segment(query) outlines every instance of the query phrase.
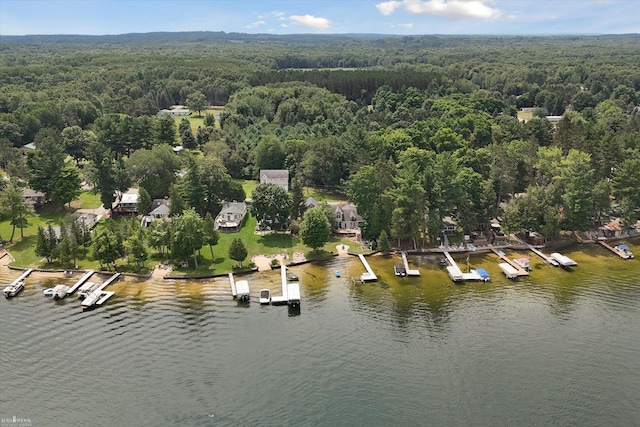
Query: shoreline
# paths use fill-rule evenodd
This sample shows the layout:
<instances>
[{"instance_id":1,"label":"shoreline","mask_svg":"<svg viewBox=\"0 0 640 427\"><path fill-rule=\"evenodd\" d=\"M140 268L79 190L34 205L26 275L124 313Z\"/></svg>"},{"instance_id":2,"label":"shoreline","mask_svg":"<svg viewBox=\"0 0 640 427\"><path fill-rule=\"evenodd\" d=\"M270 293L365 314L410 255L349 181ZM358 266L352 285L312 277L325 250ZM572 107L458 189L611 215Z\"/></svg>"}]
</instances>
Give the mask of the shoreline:
<instances>
[{"instance_id":1,"label":"shoreline","mask_svg":"<svg viewBox=\"0 0 640 427\"><path fill-rule=\"evenodd\" d=\"M465 247L435 248L423 248L419 250L392 250L386 253L375 251L363 255L367 257L371 256L396 255L405 252L409 255L432 256L441 256L444 252L457 253L489 253L492 249L529 250L526 243L510 243L503 245L495 245L478 247L474 250ZM204 276L169 276L173 269L169 268L167 274L157 274L164 271L155 266L148 274L126 273L121 273L124 278L129 278L146 280L157 278L164 280L201 280L224 277L231 273L238 276L243 276L261 272L257 267L246 271L217 273ZM8 250L3 249L4 253L0 256L0 260L6 256L10 257L13 261L3 265L10 270L19 271L24 271L30 268L35 272L44 273L54 275L58 274L63 276L69 272L73 274L84 273L90 270L76 269L49 269L34 267L21 267L10 265L15 259ZM530 245L537 249L548 248L561 248L585 245L596 244L599 240L579 241L575 238L554 242L543 245ZM288 266L297 266L320 261L325 261L338 256L358 256L358 254L348 252L348 246L345 249L324 257L313 259L306 259L284 265ZM606 242L615 241L636 240L640 237L640 233L635 234L601 239ZM110 271L95 270L95 274L111 275L116 272ZM279 268L280 264L269 269Z\"/></svg>"}]
</instances>

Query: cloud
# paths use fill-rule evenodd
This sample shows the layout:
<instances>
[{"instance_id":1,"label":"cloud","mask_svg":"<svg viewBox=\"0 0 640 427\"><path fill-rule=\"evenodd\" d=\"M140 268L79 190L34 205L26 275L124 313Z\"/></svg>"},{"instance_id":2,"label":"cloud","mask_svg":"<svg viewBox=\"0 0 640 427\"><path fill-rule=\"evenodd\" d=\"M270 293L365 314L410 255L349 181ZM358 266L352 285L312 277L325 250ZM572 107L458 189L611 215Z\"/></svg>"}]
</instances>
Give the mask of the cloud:
<instances>
[{"instance_id":1,"label":"cloud","mask_svg":"<svg viewBox=\"0 0 640 427\"><path fill-rule=\"evenodd\" d=\"M387 16L393 13L396 9L402 5L402 2L398 1L386 1L388 2L383 2L375 5L375 7L383 14L381 15Z\"/></svg>"},{"instance_id":2,"label":"cloud","mask_svg":"<svg viewBox=\"0 0 640 427\"><path fill-rule=\"evenodd\" d=\"M325 18L316 17L306 14L308 15L293 15L289 17L289 20L293 22L294 25L303 26L315 29L323 29L328 28L330 24L329 20Z\"/></svg>"},{"instance_id":3,"label":"cloud","mask_svg":"<svg viewBox=\"0 0 640 427\"><path fill-rule=\"evenodd\" d=\"M489 6L488 3L493 3L492 0L405 0L401 3L397 1L391 1L377 4L376 6L383 15L390 15L394 10L402 5L407 12L414 15L425 14L440 16L449 19L457 19L472 18L490 20L498 17L501 13L500 9Z\"/></svg>"},{"instance_id":4,"label":"cloud","mask_svg":"<svg viewBox=\"0 0 640 427\"><path fill-rule=\"evenodd\" d=\"M246 25L245 28L250 29L251 29L264 25L266 25L266 21L262 20L260 20Z\"/></svg>"}]
</instances>

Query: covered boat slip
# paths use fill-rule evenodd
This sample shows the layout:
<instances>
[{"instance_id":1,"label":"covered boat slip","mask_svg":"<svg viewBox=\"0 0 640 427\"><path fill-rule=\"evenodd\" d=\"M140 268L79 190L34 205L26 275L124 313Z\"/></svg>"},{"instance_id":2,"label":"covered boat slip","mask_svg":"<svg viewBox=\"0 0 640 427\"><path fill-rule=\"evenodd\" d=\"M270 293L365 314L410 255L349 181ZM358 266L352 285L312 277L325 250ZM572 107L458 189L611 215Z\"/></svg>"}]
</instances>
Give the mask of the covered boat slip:
<instances>
[{"instance_id":1,"label":"covered boat slip","mask_svg":"<svg viewBox=\"0 0 640 427\"><path fill-rule=\"evenodd\" d=\"M508 263L504 262L506 263L499 263L498 265L504 274L508 279L513 279L518 278L519 274L518 270Z\"/></svg>"},{"instance_id":2,"label":"covered boat slip","mask_svg":"<svg viewBox=\"0 0 640 427\"><path fill-rule=\"evenodd\" d=\"M507 273L503 267L500 267L503 272L508 278L512 278L513 274L513 271L515 271L516 276L528 276L529 272L526 270L526 266L529 265L529 260L520 258L518 261L512 260L507 257L505 253L494 248L490 248L494 253L505 262L498 265L507 264L512 267L509 270L509 275Z\"/></svg>"},{"instance_id":3,"label":"covered boat slip","mask_svg":"<svg viewBox=\"0 0 640 427\"><path fill-rule=\"evenodd\" d=\"M235 281L233 273L229 273L229 279L233 298L242 301L250 301L250 291L248 281L244 280Z\"/></svg>"},{"instance_id":4,"label":"covered boat slip","mask_svg":"<svg viewBox=\"0 0 640 427\"><path fill-rule=\"evenodd\" d=\"M565 267L570 267L577 266L576 262L570 258L566 256L556 252L555 252L550 255L552 259L553 259L561 266L567 268Z\"/></svg>"}]
</instances>

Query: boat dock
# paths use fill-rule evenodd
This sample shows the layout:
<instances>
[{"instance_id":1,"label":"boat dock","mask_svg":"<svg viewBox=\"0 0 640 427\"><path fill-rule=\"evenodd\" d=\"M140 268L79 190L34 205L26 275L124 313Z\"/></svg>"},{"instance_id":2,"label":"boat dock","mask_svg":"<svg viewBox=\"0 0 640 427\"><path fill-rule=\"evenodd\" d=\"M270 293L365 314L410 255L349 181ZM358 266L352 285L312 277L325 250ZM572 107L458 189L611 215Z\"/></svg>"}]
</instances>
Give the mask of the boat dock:
<instances>
[{"instance_id":1,"label":"boat dock","mask_svg":"<svg viewBox=\"0 0 640 427\"><path fill-rule=\"evenodd\" d=\"M16 284L20 281L22 281L26 279L33 271L33 269L27 269L16 279L9 285L12 286Z\"/></svg>"},{"instance_id":2,"label":"boat dock","mask_svg":"<svg viewBox=\"0 0 640 427\"><path fill-rule=\"evenodd\" d=\"M450 277L454 282L463 281L489 281L490 277L487 271L483 269L472 269L467 273L463 273L449 253L445 251L444 255L446 258L450 265L446 267L448 273Z\"/></svg>"},{"instance_id":3,"label":"boat dock","mask_svg":"<svg viewBox=\"0 0 640 427\"><path fill-rule=\"evenodd\" d=\"M281 265L281 276L282 296L271 296L271 304L276 305L282 305L287 304L293 307L298 307L300 304L300 290L299 283L296 282L292 283L288 283L287 268L285 265Z\"/></svg>"},{"instance_id":4,"label":"boat dock","mask_svg":"<svg viewBox=\"0 0 640 427\"><path fill-rule=\"evenodd\" d=\"M624 245L620 245L615 247L613 247L609 245L605 242L601 240L598 240L598 243L602 245L604 247L608 249L623 259L631 259L633 258L633 254L629 251L628 246Z\"/></svg>"},{"instance_id":5,"label":"boat dock","mask_svg":"<svg viewBox=\"0 0 640 427\"><path fill-rule=\"evenodd\" d=\"M506 262L499 264L499 265L504 274L509 278L513 278L514 272L513 270L515 270L516 277L523 276L528 276L529 272L522 268L519 264L507 257L505 253L496 249L492 247L491 249L499 258ZM505 263L511 266L514 269L507 269L509 272L509 276L501 264L505 264Z\"/></svg>"},{"instance_id":6,"label":"boat dock","mask_svg":"<svg viewBox=\"0 0 640 427\"><path fill-rule=\"evenodd\" d=\"M363 254L357 254L366 270L366 273L362 273L360 277L361 282L375 281L377 280L377 276L376 276L366 260Z\"/></svg>"},{"instance_id":7,"label":"boat dock","mask_svg":"<svg viewBox=\"0 0 640 427\"><path fill-rule=\"evenodd\" d=\"M104 291L104 287L105 288L116 280L121 276L121 273L115 273L108 279L101 284L92 284L88 293L87 291L85 297L81 304L83 311L89 310L97 306L100 306L116 293L112 291ZM92 282L87 282L88 284Z\"/></svg>"},{"instance_id":8,"label":"boat dock","mask_svg":"<svg viewBox=\"0 0 640 427\"><path fill-rule=\"evenodd\" d=\"M556 260L550 257L548 257L543 253L541 251L530 245L527 245L530 250L535 254L542 258L544 262L551 265L556 267L560 265Z\"/></svg>"},{"instance_id":9,"label":"boat dock","mask_svg":"<svg viewBox=\"0 0 640 427\"><path fill-rule=\"evenodd\" d=\"M90 270L85 273L74 285L67 290L67 295L71 295L72 294L81 286L93 275L95 271L94 270Z\"/></svg>"},{"instance_id":10,"label":"boat dock","mask_svg":"<svg viewBox=\"0 0 640 427\"><path fill-rule=\"evenodd\" d=\"M402 252L402 257L406 274L408 276L420 276L420 274L419 270L415 269L409 269L408 261L406 252Z\"/></svg>"}]
</instances>

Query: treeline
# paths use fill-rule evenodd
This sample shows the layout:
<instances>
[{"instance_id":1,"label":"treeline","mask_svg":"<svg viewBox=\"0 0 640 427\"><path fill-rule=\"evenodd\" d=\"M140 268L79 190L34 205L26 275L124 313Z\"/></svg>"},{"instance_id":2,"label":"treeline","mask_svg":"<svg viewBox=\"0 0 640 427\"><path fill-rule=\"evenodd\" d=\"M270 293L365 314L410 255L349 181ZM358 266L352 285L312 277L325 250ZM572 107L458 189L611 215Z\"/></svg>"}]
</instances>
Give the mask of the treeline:
<instances>
[{"instance_id":1,"label":"treeline","mask_svg":"<svg viewBox=\"0 0 640 427\"><path fill-rule=\"evenodd\" d=\"M45 192L50 199L63 204L76 194L75 184L83 178L95 186L107 208L114 202L114 194L137 184L152 198L171 197L173 206L215 215L222 200L241 200L245 195L232 178L256 178L260 169L288 169L297 185L312 185L346 193L366 220L364 235L375 238L383 231L394 238L436 238L444 216L452 216L464 231L474 230L499 213L512 230L529 229L554 234L563 228L587 229L614 208L623 213L628 225L635 220L640 184L638 165L640 154L640 45L636 36L608 38L438 37L366 38L304 36L275 42L233 43L224 40L110 45L0 44L0 160L6 172ZM217 127L212 116L193 134L187 120L177 128L171 118L155 116L158 110L189 99L204 98L208 104L227 104ZM517 118L518 108L531 107L535 116L525 123ZM37 150L25 158L17 148L33 141ZM544 118L548 115L563 115L556 125ZM188 149L176 156L171 147L180 144Z\"/></svg>"}]
</instances>

